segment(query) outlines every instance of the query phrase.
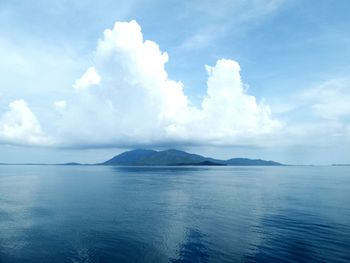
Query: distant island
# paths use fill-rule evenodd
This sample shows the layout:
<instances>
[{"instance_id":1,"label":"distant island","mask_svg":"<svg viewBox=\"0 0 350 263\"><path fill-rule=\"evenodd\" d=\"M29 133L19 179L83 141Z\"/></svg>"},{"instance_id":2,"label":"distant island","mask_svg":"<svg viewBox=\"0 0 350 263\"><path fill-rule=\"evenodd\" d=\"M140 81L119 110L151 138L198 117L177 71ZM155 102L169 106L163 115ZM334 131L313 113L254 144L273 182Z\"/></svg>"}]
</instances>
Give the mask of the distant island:
<instances>
[{"instance_id":1,"label":"distant island","mask_svg":"<svg viewBox=\"0 0 350 263\"><path fill-rule=\"evenodd\" d=\"M124 152L102 163L97 164L100 165L108 165L112 166L116 165L133 166L155 166L159 165L172 166L191 165L206 166L272 166L279 166L284 165L277 162L258 159L238 158L233 158L226 160L221 160L190 153L183 151L172 149L162 151L158 151L145 149L136 149L130 151Z\"/></svg>"},{"instance_id":2,"label":"distant island","mask_svg":"<svg viewBox=\"0 0 350 263\"><path fill-rule=\"evenodd\" d=\"M92 164L84 164L75 162L61 163L53 163L49 164L39 163L0 163L0 165L51 165L74 166L88 165L121 166L189 166L260 166L282 166L286 165L273 161L269 161L260 159L238 158L233 158L226 160L222 160L189 153L175 149L171 149L162 151L158 151L147 149L134 149L136 150L127 151L113 157L105 162Z\"/></svg>"}]
</instances>

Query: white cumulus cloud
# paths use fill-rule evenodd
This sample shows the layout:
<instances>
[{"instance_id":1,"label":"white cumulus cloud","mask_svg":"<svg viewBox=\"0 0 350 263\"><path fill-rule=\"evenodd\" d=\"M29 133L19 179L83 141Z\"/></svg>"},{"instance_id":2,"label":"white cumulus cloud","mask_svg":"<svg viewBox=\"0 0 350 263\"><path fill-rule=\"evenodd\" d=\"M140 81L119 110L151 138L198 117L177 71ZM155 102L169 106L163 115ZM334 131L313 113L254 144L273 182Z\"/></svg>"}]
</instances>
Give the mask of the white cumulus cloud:
<instances>
[{"instance_id":1,"label":"white cumulus cloud","mask_svg":"<svg viewBox=\"0 0 350 263\"><path fill-rule=\"evenodd\" d=\"M2 115L0 122L0 140L4 143L15 144L38 145L47 145L51 143L50 139L45 136L42 130L39 122L34 114L30 109L24 100L17 100L12 102L9 106L9 110Z\"/></svg>"},{"instance_id":2,"label":"white cumulus cloud","mask_svg":"<svg viewBox=\"0 0 350 263\"><path fill-rule=\"evenodd\" d=\"M184 86L181 82L172 80L168 76L165 66L169 58L167 53L161 51L157 43L149 40L144 40L140 25L135 21L129 22L117 22L112 29L106 29L102 37L99 41L93 57L94 66L87 69L86 73L74 83L74 87L78 92L76 97L67 103L71 106L65 110L58 124L61 143L88 145L126 145L168 143L166 142L217 144L232 144L272 133L280 127L280 123L271 117L271 110L267 104L257 102L256 97L249 95L240 75L240 66L236 61L224 59L218 60L215 66L206 66L208 74L207 89L206 95L199 107L193 106L185 94Z\"/></svg>"},{"instance_id":3,"label":"white cumulus cloud","mask_svg":"<svg viewBox=\"0 0 350 263\"><path fill-rule=\"evenodd\" d=\"M100 84L101 79L99 75L94 67L91 67L87 69L87 70L81 78L77 80L73 86L76 89L85 89L91 86Z\"/></svg>"},{"instance_id":4,"label":"white cumulus cloud","mask_svg":"<svg viewBox=\"0 0 350 263\"><path fill-rule=\"evenodd\" d=\"M266 133L274 132L281 125L278 121L271 118L271 111L268 105L257 102L255 97L248 94L247 90L241 79L240 72L240 65L235 61L232 60L220 59L214 67L206 66L209 77L207 83L207 94L202 103L202 109L206 119L206 123L214 135L218 138L228 136L231 140L236 136L265 134Z\"/></svg>"}]
</instances>

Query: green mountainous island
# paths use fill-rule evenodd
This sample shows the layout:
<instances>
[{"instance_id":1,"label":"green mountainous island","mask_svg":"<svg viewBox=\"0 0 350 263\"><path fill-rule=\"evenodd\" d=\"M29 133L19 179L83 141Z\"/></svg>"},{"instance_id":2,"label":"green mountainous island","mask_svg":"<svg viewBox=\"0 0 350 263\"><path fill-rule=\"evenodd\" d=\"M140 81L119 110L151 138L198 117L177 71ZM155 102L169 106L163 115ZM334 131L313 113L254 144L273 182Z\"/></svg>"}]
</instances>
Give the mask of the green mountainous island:
<instances>
[{"instance_id":1,"label":"green mountainous island","mask_svg":"<svg viewBox=\"0 0 350 263\"><path fill-rule=\"evenodd\" d=\"M146 149L134 149L136 150L127 151L113 157L105 162L93 164L85 164L74 162L54 164L30 163L19 163L15 164L5 163L0 163L0 165L69 165L73 166L78 165L94 165L117 166L182 166L186 165L195 166L279 166L286 165L276 162L259 159L237 158L232 158L227 160L223 160L206 157L197 154L193 154L178 150L172 149L162 151L158 151Z\"/></svg>"},{"instance_id":2,"label":"green mountainous island","mask_svg":"<svg viewBox=\"0 0 350 263\"><path fill-rule=\"evenodd\" d=\"M171 166L192 165L196 165L211 166L209 165L221 166L225 165L232 166L279 166L283 164L277 162L258 159L238 158L234 158L226 160L222 160L206 157L200 155L188 153L187 152L174 149L159 151L144 149L137 149L129 151L119 154L111 159L97 165L106 165L143 166L147 165L151 166L162 165Z\"/></svg>"}]
</instances>

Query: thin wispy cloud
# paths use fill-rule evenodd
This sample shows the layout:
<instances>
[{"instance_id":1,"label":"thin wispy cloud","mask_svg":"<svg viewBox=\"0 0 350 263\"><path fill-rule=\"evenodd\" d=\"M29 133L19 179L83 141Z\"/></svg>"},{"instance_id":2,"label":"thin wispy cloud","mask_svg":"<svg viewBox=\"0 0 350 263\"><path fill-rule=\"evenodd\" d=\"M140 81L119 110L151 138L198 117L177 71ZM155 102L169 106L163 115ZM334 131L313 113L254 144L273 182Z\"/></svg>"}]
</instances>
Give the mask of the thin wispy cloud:
<instances>
[{"instance_id":1,"label":"thin wispy cloud","mask_svg":"<svg viewBox=\"0 0 350 263\"><path fill-rule=\"evenodd\" d=\"M248 28L254 24L258 24L260 20L270 16L270 17L282 7L285 2L284 0L241 1L224 1L217 1L214 8L211 3L199 1L189 2L187 7L192 11L186 15L196 17L196 31L195 31L181 43L178 49L183 50L189 50L201 48L208 46L221 39L222 37L244 31L243 28Z\"/></svg>"}]
</instances>

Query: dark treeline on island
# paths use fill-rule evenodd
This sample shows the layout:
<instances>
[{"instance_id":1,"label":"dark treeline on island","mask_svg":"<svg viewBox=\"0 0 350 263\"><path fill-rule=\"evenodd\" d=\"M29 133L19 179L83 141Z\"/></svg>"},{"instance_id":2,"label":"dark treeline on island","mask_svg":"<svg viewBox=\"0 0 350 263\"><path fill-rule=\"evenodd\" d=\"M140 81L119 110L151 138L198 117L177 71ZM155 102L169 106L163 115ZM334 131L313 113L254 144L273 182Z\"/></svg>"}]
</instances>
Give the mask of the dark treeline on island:
<instances>
[{"instance_id":1,"label":"dark treeline on island","mask_svg":"<svg viewBox=\"0 0 350 263\"><path fill-rule=\"evenodd\" d=\"M226 160L221 160L203 156L195 154L191 154L186 152L174 149L159 151L144 149L135 149L137 150L128 151L120 154L105 162L98 164L101 165L123 165L128 166L161 165L172 166L191 165L214 166L223 166L227 165L232 166L278 166L283 164L277 162L258 159L238 158L234 158Z\"/></svg>"}]
</instances>

